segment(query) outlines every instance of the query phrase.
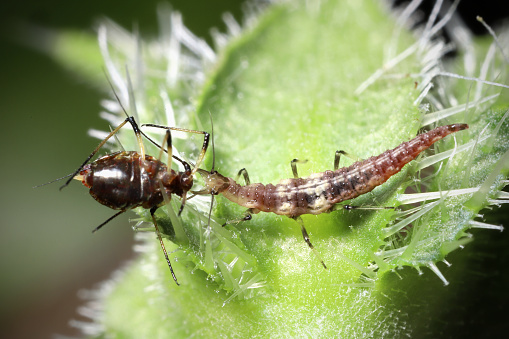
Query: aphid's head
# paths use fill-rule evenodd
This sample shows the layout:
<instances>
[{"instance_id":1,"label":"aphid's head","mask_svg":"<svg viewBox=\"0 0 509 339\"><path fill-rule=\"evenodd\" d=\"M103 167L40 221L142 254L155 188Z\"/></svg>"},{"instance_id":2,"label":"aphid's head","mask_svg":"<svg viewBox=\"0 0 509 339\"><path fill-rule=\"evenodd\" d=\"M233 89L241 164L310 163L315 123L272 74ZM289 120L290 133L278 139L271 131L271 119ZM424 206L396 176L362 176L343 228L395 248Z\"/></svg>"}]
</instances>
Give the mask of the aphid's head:
<instances>
[{"instance_id":1,"label":"aphid's head","mask_svg":"<svg viewBox=\"0 0 509 339\"><path fill-rule=\"evenodd\" d=\"M187 192L190 191L193 185L193 173L189 170L184 171L186 172L181 173L180 178L180 189L182 190L181 195L182 199L182 203L178 213L179 218L184 208L187 198Z\"/></svg>"},{"instance_id":2,"label":"aphid's head","mask_svg":"<svg viewBox=\"0 0 509 339\"><path fill-rule=\"evenodd\" d=\"M181 186L183 191L185 192L190 191L193 185L193 175L189 172L185 171L187 172L183 172L180 177L180 186Z\"/></svg>"},{"instance_id":3,"label":"aphid's head","mask_svg":"<svg viewBox=\"0 0 509 339\"><path fill-rule=\"evenodd\" d=\"M192 193L199 194L218 194L222 192L228 188L230 184L230 180L222 175L215 171L209 172L201 169L197 169L198 173L202 176L205 183L205 188L200 191L195 191Z\"/></svg>"},{"instance_id":4,"label":"aphid's head","mask_svg":"<svg viewBox=\"0 0 509 339\"><path fill-rule=\"evenodd\" d=\"M180 216L184 208L187 198L187 194L191 189L193 185L193 175L191 171L188 171L176 173L172 170L171 172L166 172L163 177L161 182L168 196L172 194L182 197L182 204L178 213L179 217Z\"/></svg>"}]
</instances>

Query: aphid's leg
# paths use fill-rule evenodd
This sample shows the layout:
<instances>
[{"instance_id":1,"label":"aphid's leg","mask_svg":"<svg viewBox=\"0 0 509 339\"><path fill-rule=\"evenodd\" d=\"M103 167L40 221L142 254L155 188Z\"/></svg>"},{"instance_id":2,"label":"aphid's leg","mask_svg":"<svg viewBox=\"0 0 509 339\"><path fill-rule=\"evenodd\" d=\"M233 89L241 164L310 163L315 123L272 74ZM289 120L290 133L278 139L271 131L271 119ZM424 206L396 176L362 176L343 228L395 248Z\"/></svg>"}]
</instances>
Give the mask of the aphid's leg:
<instances>
[{"instance_id":1,"label":"aphid's leg","mask_svg":"<svg viewBox=\"0 0 509 339\"><path fill-rule=\"evenodd\" d=\"M162 150L167 153L169 152L161 146L148 136L142 131L140 131L143 136L158 148L161 150ZM174 155L172 155L172 158L180 162L184 167L187 172L187 170L191 171L191 168L187 162Z\"/></svg>"},{"instance_id":2,"label":"aphid's leg","mask_svg":"<svg viewBox=\"0 0 509 339\"><path fill-rule=\"evenodd\" d=\"M364 160L360 158L346 152L342 150L338 150L335 154L334 166L334 170L337 170L339 167L340 158L341 154L355 161L360 161Z\"/></svg>"},{"instance_id":3,"label":"aphid's leg","mask_svg":"<svg viewBox=\"0 0 509 339\"><path fill-rule=\"evenodd\" d=\"M133 116L128 116L127 112L115 90L111 81L106 72L105 73L106 78L113 92L113 93L127 118L122 125L129 121L133 128L133 130L137 139L138 144L140 148L140 152L141 156L140 161L143 161L145 158L145 149L142 140L141 136L141 132ZM127 72L127 76L130 88L131 85L128 72ZM117 132L112 133L104 140L106 140ZM119 127L115 130L118 131ZM127 71L127 66L125 70ZM132 93L129 94L132 95Z\"/></svg>"},{"instance_id":4,"label":"aphid's leg","mask_svg":"<svg viewBox=\"0 0 509 339\"><path fill-rule=\"evenodd\" d=\"M135 121L133 117L128 117L130 118L127 118L131 124L137 140L138 145L140 149L140 155L141 153L140 161L143 161L145 158L145 149L141 136L141 132L139 127Z\"/></svg>"},{"instance_id":5,"label":"aphid's leg","mask_svg":"<svg viewBox=\"0 0 509 339\"><path fill-rule=\"evenodd\" d=\"M175 282L178 286L180 285L177 280L176 276L174 272L170 261L166 250L157 224L156 219L154 214L158 207L151 207L150 212L156 232L159 241L166 260L170 270L172 276Z\"/></svg>"},{"instance_id":6,"label":"aphid's leg","mask_svg":"<svg viewBox=\"0 0 509 339\"><path fill-rule=\"evenodd\" d=\"M184 192L182 196L181 207L180 205L179 211L177 215L180 217L182 213L187 200L187 192Z\"/></svg>"},{"instance_id":7,"label":"aphid's leg","mask_svg":"<svg viewBox=\"0 0 509 339\"><path fill-rule=\"evenodd\" d=\"M204 131L200 131L188 129L172 127L154 124L144 124L141 126L160 128L171 130L180 131L189 133L202 134L204 135L204 140L202 148L197 160L195 166L192 170L191 175L194 175L203 161L208 147L210 136L210 134Z\"/></svg>"},{"instance_id":8,"label":"aphid's leg","mask_svg":"<svg viewBox=\"0 0 509 339\"><path fill-rule=\"evenodd\" d=\"M172 157L173 153L172 152L172 141L171 134L170 130L167 130L165 137L167 144L167 155L168 157L167 162L167 166L170 167L171 167ZM163 149L162 151L161 149L159 157L162 158ZM163 143L164 145L164 141L163 139Z\"/></svg>"},{"instance_id":9,"label":"aphid's leg","mask_svg":"<svg viewBox=\"0 0 509 339\"><path fill-rule=\"evenodd\" d=\"M168 157L167 161L167 165L169 169L171 167L172 157L172 141L170 129L167 129L166 132L165 136L163 140L163 144L167 143L167 150L166 152ZM187 191L184 191L182 195L182 203L178 213L178 216L180 216L182 212L185 205L186 199ZM158 158L159 161L161 161L163 154L164 150L165 151L163 147L160 147L160 152ZM185 162L183 162L185 166L185 171L190 171L190 169L189 165ZM157 170L153 175L153 177L157 177Z\"/></svg>"},{"instance_id":10,"label":"aphid's leg","mask_svg":"<svg viewBox=\"0 0 509 339\"><path fill-rule=\"evenodd\" d=\"M167 130L165 136L163 140L163 144L167 143L167 150L166 152L168 157L167 161L167 165L169 169L171 167L172 159L172 139L170 130ZM163 147L160 147L160 151L157 160L161 161L163 154L165 151ZM157 172L152 176L156 177L157 173Z\"/></svg>"},{"instance_id":11,"label":"aphid's leg","mask_svg":"<svg viewBox=\"0 0 509 339\"><path fill-rule=\"evenodd\" d=\"M244 168L242 168L238 173L236 179L236 181L239 181L240 176L243 175L245 181L245 185L250 185L250 179L247 170Z\"/></svg>"},{"instance_id":12,"label":"aphid's leg","mask_svg":"<svg viewBox=\"0 0 509 339\"><path fill-rule=\"evenodd\" d=\"M167 129L166 132L165 136L163 140L163 144L167 143L167 151L168 161L167 165L169 169L171 167L172 157L172 141L170 129ZM182 201L181 206L179 210L178 215L179 216L181 215L185 205L187 196L187 191L184 191L182 195ZM161 146L158 160L160 161L165 150ZM191 171L190 167L189 166L186 162L184 162L185 170L187 171ZM155 177L157 175L157 171L153 176Z\"/></svg>"},{"instance_id":13,"label":"aphid's leg","mask_svg":"<svg viewBox=\"0 0 509 339\"><path fill-rule=\"evenodd\" d=\"M310 240L309 236L305 228L304 223L301 217L299 216L295 217L292 218L300 224L302 233L304 240L308 245L318 259L321 263L326 270L327 268L324 262L310 241Z\"/></svg>"},{"instance_id":14,"label":"aphid's leg","mask_svg":"<svg viewBox=\"0 0 509 339\"><path fill-rule=\"evenodd\" d=\"M66 181L65 184L60 187L60 190L67 186L68 186L71 181L83 168L90 160L104 145L110 138L114 135L128 122L129 122L133 125L133 129L136 124L133 117L128 117L116 128L110 132L106 138L102 140L99 144L86 159L80 166L71 176L71 178Z\"/></svg>"},{"instance_id":15,"label":"aphid's leg","mask_svg":"<svg viewBox=\"0 0 509 339\"><path fill-rule=\"evenodd\" d=\"M303 164L308 162L308 160L305 160L293 159L291 162L292 171L294 178L299 178L297 170L297 168L296 164L299 163Z\"/></svg>"},{"instance_id":16,"label":"aphid's leg","mask_svg":"<svg viewBox=\"0 0 509 339\"><path fill-rule=\"evenodd\" d=\"M97 231L109 222L121 214L127 211L125 210L120 210L120 211L116 213L116 214L109 218L104 222L95 228L92 232L93 233L95 233Z\"/></svg>"},{"instance_id":17,"label":"aphid's leg","mask_svg":"<svg viewBox=\"0 0 509 339\"><path fill-rule=\"evenodd\" d=\"M222 225L222 227L226 226L228 224L237 224L244 221L248 221L252 219L252 214L254 214L258 213L253 209L249 209L245 212L244 217L238 219L230 220L226 222Z\"/></svg>"}]
</instances>

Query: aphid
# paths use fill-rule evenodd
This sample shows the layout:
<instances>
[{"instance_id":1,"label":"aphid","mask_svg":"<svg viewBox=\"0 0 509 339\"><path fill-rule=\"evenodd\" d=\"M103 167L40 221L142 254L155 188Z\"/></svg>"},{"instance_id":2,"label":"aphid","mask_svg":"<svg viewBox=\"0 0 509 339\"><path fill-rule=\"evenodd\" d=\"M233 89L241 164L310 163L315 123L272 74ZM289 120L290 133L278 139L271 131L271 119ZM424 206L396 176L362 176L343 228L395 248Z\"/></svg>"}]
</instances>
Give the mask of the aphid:
<instances>
[{"instance_id":1,"label":"aphid","mask_svg":"<svg viewBox=\"0 0 509 339\"><path fill-rule=\"evenodd\" d=\"M90 189L90 193L95 200L104 205L119 211L93 230L94 233L117 216L129 210L140 206L149 209L159 242L175 283L179 285L166 250L154 215L157 209L165 204L165 195L170 198L173 193L183 199L179 212L179 216L185 205L187 193L193 187L193 177L205 156L209 141L209 136L207 132L149 124L145 124L141 126L164 128L166 132L163 144L167 144L167 151L158 145L142 132L132 116L128 116L120 125L108 134L87 158L60 189L68 185L72 179L79 180ZM190 165L172 154L172 144L170 130L180 131L205 135L203 145L195 166L191 169ZM140 151L124 151L108 154L92 162L90 160L112 136L113 136L129 121L134 131ZM142 135L161 149L160 153L157 159L145 153L145 149L142 140ZM177 172L170 168L173 157L184 166L184 172ZM167 165L161 161L163 150L168 156Z\"/></svg>"},{"instance_id":2,"label":"aphid","mask_svg":"<svg viewBox=\"0 0 509 339\"><path fill-rule=\"evenodd\" d=\"M387 180L434 143L448 135L468 128L468 124L454 124L436 128L381 154L365 160L358 161L348 167L338 168L341 154L349 156L343 151L337 151L335 155L334 170L317 173L305 178L298 178L296 163L300 161L296 159L291 162L294 178L282 180L277 185L269 184L265 185L260 183L251 184L245 168L239 171L238 176L243 175L247 184L243 187L233 179L222 175L213 170L209 172L201 169L197 171L203 176L205 183L205 188L195 194L221 194L229 200L248 209L242 219L233 221L251 220L253 214L261 212L270 212L280 215L285 215L297 221L300 225L304 240L313 251L326 269L325 265L311 243L303 222L300 216L304 214L315 214L328 213L341 208L349 210L357 208L372 209L374 208L338 204L369 192Z\"/></svg>"}]
</instances>

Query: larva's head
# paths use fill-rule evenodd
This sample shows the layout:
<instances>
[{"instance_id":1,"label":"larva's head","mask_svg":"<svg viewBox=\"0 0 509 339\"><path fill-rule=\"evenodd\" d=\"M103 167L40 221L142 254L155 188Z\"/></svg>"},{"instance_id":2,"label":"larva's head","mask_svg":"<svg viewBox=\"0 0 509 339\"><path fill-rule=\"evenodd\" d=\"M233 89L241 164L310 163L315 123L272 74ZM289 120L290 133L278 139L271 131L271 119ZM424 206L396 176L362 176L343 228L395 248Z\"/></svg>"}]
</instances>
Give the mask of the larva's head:
<instances>
[{"instance_id":1,"label":"larva's head","mask_svg":"<svg viewBox=\"0 0 509 339\"><path fill-rule=\"evenodd\" d=\"M209 172L201 169L197 169L198 173L202 176L205 184L205 188L200 191L193 191L193 193L198 194L213 194L215 195L220 193L227 189L230 185L230 180L226 177L215 171Z\"/></svg>"}]
</instances>

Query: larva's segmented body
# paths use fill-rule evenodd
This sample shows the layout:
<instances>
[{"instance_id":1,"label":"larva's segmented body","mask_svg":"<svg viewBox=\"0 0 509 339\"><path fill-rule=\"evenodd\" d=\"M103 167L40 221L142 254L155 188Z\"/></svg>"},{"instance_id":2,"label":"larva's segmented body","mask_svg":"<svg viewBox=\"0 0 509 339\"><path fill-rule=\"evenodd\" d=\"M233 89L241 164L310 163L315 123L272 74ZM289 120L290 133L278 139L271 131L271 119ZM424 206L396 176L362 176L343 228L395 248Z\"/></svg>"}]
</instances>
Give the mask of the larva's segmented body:
<instances>
[{"instance_id":1,"label":"larva's segmented body","mask_svg":"<svg viewBox=\"0 0 509 339\"><path fill-rule=\"evenodd\" d=\"M300 216L304 214L319 214L334 211L338 203L355 198L371 191L397 173L408 163L413 160L423 151L439 140L452 133L469 128L467 124L454 124L436 128L377 156L361 161L356 162L349 167L338 168L340 154L347 154L342 151L337 151L333 170L313 174L305 178L298 178L295 163L299 161L295 158L292 162L292 167L295 178L282 180L277 184L249 184L247 173L243 168L238 174L244 173L246 185L242 186L233 179L224 176L213 170L210 172L198 169L205 181L205 188L195 194L221 194L227 199L248 209L243 218L235 221L250 220L252 215L261 212L270 212L280 215L285 215L297 221L300 225L304 240L320 261L324 268L327 268L325 264L311 242L303 221ZM343 205L347 209L360 208L355 206Z\"/></svg>"},{"instance_id":2,"label":"larva's segmented body","mask_svg":"<svg viewBox=\"0 0 509 339\"><path fill-rule=\"evenodd\" d=\"M408 163L413 160L423 151L439 140L452 133L469 128L467 124L454 124L436 128L377 156L361 161L356 162L350 166L314 174L305 178L294 178L282 180L276 185L259 183L242 186L233 179L225 177L216 172L199 171L205 178L206 189L212 194L221 194L230 201L248 208L250 213L269 212L294 218L304 214L319 214L332 211L335 205L344 201L349 200L371 191L397 173Z\"/></svg>"}]
</instances>

